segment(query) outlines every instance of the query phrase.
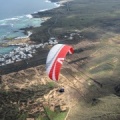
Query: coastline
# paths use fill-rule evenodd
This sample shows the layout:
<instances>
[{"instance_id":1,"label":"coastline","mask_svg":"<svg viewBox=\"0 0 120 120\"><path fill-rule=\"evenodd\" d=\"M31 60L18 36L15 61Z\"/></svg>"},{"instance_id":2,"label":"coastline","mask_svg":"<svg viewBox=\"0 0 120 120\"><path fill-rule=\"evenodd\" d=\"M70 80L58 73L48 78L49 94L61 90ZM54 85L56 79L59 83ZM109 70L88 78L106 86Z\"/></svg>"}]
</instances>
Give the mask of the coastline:
<instances>
[{"instance_id":1,"label":"coastline","mask_svg":"<svg viewBox=\"0 0 120 120\"><path fill-rule=\"evenodd\" d=\"M31 15L35 18L48 18L48 20L47 20L40 24L42 25L36 29L34 28L30 30L33 30L34 31L32 35L31 34L30 38L32 41L40 43L44 41L45 42L46 42L52 37L54 37L54 35L50 34L49 29L51 29L51 27L55 24L54 20L55 20L59 13L56 12L59 11L60 8L64 6L66 2L70 1L72 0L48 0L50 1L56 3L54 4L59 4L59 6L55 8L48 10L42 11L32 14ZM53 21L52 23L48 23L52 21ZM28 30L29 30L29 29L25 29Z\"/></svg>"},{"instance_id":2,"label":"coastline","mask_svg":"<svg viewBox=\"0 0 120 120\"><path fill-rule=\"evenodd\" d=\"M1 63L0 68L0 75L5 74L12 73L10 72L15 72L17 70L17 71L27 68L21 67L20 69L16 69L17 66L18 68L18 64L20 66L26 66L26 64L26 62L23 62L27 60L26 58L25 60L23 59L22 61L20 60L19 59L17 63L12 61L11 60L12 55L14 57L12 54L13 54L13 51L10 52L10 53L3 55L1 55L0 60L0 65ZM24 33L28 33L28 35L27 37L22 37L9 40L7 40L4 44L4 41L1 45L1 47L14 46L16 46L17 44L18 47L24 44L25 45L29 46L33 45L37 45L37 43L36 43L30 39L30 34L31 36L32 32L30 33L27 32L30 32L25 29L27 28L24 28L25 32ZM44 51L44 50L46 51L45 45L44 44L41 46L43 47L36 51L35 49L36 53L33 54L35 55L30 54L32 55L29 55L33 57L31 59L31 57L27 59L29 60L27 61L36 61L37 58L35 57L37 53L38 57L39 56L38 53L39 55L38 51L42 54L40 51ZM42 19L42 22L44 22L48 20L49 19L51 18L48 17L44 17L40 19ZM7 62L6 59L5 61L6 56L10 56L10 59L8 61L8 66L7 63L5 66L4 63ZM12 65L14 66L13 69L14 70L6 70ZM29 66L28 64L27 66L31 67L34 66L34 62L32 62L32 65ZM44 59L46 58L42 58L42 55L40 58L40 61L43 61L42 59L46 60ZM30 15L28 15L30 16L26 15L30 18L34 16ZM21 51L20 51L18 52L23 52ZM12 17L11 19L13 19ZM43 50L41 50L42 48ZM41 62L39 63L41 64ZM44 62L42 62L43 64ZM38 63L37 65L39 65Z\"/></svg>"},{"instance_id":3,"label":"coastline","mask_svg":"<svg viewBox=\"0 0 120 120\"><path fill-rule=\"evenodd\" d=\"M20 33L24 33L23 38L22 36L20 37L8 37L8 39L6 35L4 38L0 38L5 40L2 40L5 41L6 40L8 42L13 40L14 42L14 39L18 39L20 41L21 38L23 42L24 37L25 39L29 38L30 34L29 36L29 33L26 33L30 31L25 30L30 28L31 29L32 28L39 27L41 26L33 26L31 25L27 27L23 27L19 29L18 28L18 32L19 30L23 30L24 31ZM12 18L8 18L0 20L2 21L6 21L19 20L20 18L27 17L30 19L34 17L31 15L37 12L35 12L32 13L20 16L16 16ZM46 9L40 10L38 10L38 12L41 11L43 12L44 11L56 8L57 7L60 5L57 6L57 3L55 3L55 5L56 7ZM42 20L40 21L44 22L49 19L51 19L49 17L45 17L40 19ZM4 26L4 25L8 25L5 23L4 24L0 24ZM12 26L14 26L14 24L9 24ZM16 30L12 32L17 32L17 30ZM48 2L47 0L46 2ZM25 34L25 38L24 36Z\"/></svg>"},{"instance_id":4,"label":"coastline","mask_svg":"<svg viewBox=\"0 0 120 120\"><path fill-rule=\"evenodd\" d=\"M31 25L31 27L21 28L21 30L24 30L24 34L29 35L27 36L24 38L25 37L16 38L9 40L7 40L6 44L5 42L5 47L7 45L14 44L23 43L21 42L25 43L29 43L27 44L32 43L36 42L32 40L31 41L30 37L33 33L32 34L31 30L35 31L33 29L37 27L32 27ZM40 14L39 13L43 14L52 10L54 11L54 9L56 9L60 7L66 2L69 0L49 0L45 2L52 2L56 4L56 7L54 8L42 10L39 11L25 16L28 16L30 19L31 17L36 18L36 15ZM44 23L53 17L51 16L52 17L46 16L42 15L44 16L40 16L37 18L40 18L42 22L41 25L45 26L44 25ZM31 34L27 33L28 32L29 32L30 30ZM39 29L41 26L38 27Z\"/></svg>"},{"instance_id":5,"label":"coastline","mask_svg":"<svg viewBox=\"0 0 120 120\"><path fill-rule=\"evenodd\" d=\"M21 29L25 31L25 33L29 33L27 32L30 31L30 35L28 37L22 38L18 39L20 38L9 40L11 41L7 41L4 45L3 43L3 46L15 46L13 45L18 46L20 46L24 44L25 46L28 45L26 46L36 45L38 44L39 45L43 44L42 48L44 51L44 46L46 46L47 45L49 49L49 44L50 46L55 44L59 42L55 40L57 40L57 39L53 37L54 36L50 36L48 35L46 40L43 40L44 39L40 37L38 38L41 39L42 39L39 43L39 41L33 41L35 40L31 39L31 36L36 35L40 35L36 33L34 35L34 29L35 29L37 28L35 27L29 27L31 28L27 28ZM61 2L61 6L59 6L61 7L54 8L50 10L44 11L42 12L35 13L31 16L35 17L33 16L37 14L38 15L40 13L40 14L49 13L49 11L52 12L57 10L55 9L61 9L59 8L62 7L63 3L68 2L65 0L58 1L60 0L57 1ZM39 15L39 18L43 19L44 22L43 22L41 26L36 29L42 29L41 28L42 26L43 28L46 23L47 22L55 15L51 13L53 15L52 16L48 16L44 15L46 16L43 15L41 18ZM10 54L7 54L0 57L2 58L0 58L2 61L0 62L3 62L3 59L7 58L6 57L6 55L11 57L11 55L9 55L14 51L10 52ZM13 61L9 60L8 63L9 64L12 62L13 65L14 63ZM45 37L46 37L46 34L42 32L43 33L42 36ZM32 56L33 61L34 59L34 55L29 55ZM49 26L47 26L47 29L49 30ZM35 54L41 54L39 53L35 50L37 53ZM7 68L6 67L2 67L1 71L3 68ZM53 38L55 39L53 40L52 40ZM16 60L19 61L19 60L20 59ZM1 73L4 74L4 72ZM21 57L21 52L20 55ZM53 2L52 0L51 2ZM50 31L48 31L46 31L48 32ZM0 64L2 65L2 63ZM11 72L13 72L12 70ZM45 45L44 44L45 42ZM24 62L24 59L23 60Z\"/></svg>"},{"instance_id":6,"label":"coastline","mask_svg":"<svg viewBox=\"0 0 120 120\"><path fill-rule=\"evenodd\" d=\"M37 44L35 45L39 44L43 44L43 46L44 46L44 42L45 44L49 44L52 45L53 43L53 45L56 44L56 40L55 43L52 41L47 41L51 38L50 37L45 41L37 42L33 40L31 40L31 36L33 35L32 31L33 33L35 28L36 30L36 27L32 27L28 28L23 28L22 30L26 31L24 32L30 34L28 36L24 38L24 37L12 39L7 41L6 43L2 44L3 48L5 46L16 46L17 45L18 46L24 44L26 44L28 46L33 44L33 45ZM52 16L51 17L47 16L43 16L45 17L38 17L42 19L43 23L41 24L43 24L49 20ZM58 7L55 8L45 11L40 12L42 11L39 12L43 14L46 12L48 12L52 10L53 11L55 10L53 9L58 9ZM57 2L60 1L58 2L62 2L62 3L66 1L67 0L63 0L59 1L60 0L56 1L53 1L57 3L56 4L58 4ZM2 55L0 59L3 60L4 59L4 55L3 57ZM32 14L28 16L31 17L31 16L34 17ZM38 27L40 30L41 27L42 26ZM6 57L6 55L9 56L9 54L5 54ZM58 5L61 5L59 7L63 5L61 4ZM8 61L11 63L8 64L12 63L10 62L12 60ZM39 13L35 13L33 14L37 14ZM12 52L14 51L10 52L10 55ZM43 50L44 48L44 47L42 47ZM42 35L45 36L45 34ZM52 0L50 1L53 2ZM13 62L12 64L14 64ZM28 33L29 32L31 33Z\"/></svg>"},{"instance_id":7,"label":"coastline","mask_svg":"<svg viewBox=\"0 0 120 120\"><path fill-rule=\"evenodd\" d=\"M28 36L24 37L20 36L22 37L17 37L9 40L9 38L6 43L6 46L8 42L8 45L12 43L12 44L15 43L16 44L17 42L17 45L20 41L20 39L22 43L23 41L25 44L25 40L27 43L26 38L29 42L30 40L30 35L33 33L31 31L28 31L33 29L37 27L29 26L31 27L20 28L20 30L24 30L24 34ZM55 3L56 7L55 8L45 9L38 11L27 15L23 15L29 18L35 18L34 15L34 14L38 14L40 12L44 13L45 12L56 8L60 7L61 4L58 3L59 0L53 1L55 0L46 0L46 2L48 2ZM46 16L44 17L38 17L41 19L42 23L41 24L45 22L51 18L52 17L48 17ZM10 20L19 19L17 18L10 18L6 19L3 20ZM30 34L27 32L31 32ZM16 41L17 39L18 41L19 42Z\"/></svg>"}]
</instances>

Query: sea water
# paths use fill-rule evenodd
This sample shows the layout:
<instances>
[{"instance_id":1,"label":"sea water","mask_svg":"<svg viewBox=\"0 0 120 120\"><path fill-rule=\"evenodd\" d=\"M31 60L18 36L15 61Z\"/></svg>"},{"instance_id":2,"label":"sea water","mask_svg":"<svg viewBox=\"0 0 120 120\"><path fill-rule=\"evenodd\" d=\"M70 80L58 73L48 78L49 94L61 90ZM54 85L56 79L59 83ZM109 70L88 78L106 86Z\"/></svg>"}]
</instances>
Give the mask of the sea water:
<instances>
[{"instance_id":1,"label":"sea water","mask_svg":"<svg viewBox=\"0 0 120 120\"><path fill-rule=\"evenodd\" d=\"M0 0L0 43L3 43L7 41L5 40L8 40L19 37L26 37L23 30L21 30L19 29L33 26L31 27L36 27L40 26L42 22L40 18L34 18L30 15L32 14L36 12L37 12L50 9L55 8L57 4L49 2L50 1L42 0L9 0ZM9 52L15 47L11 46L8 46L10 47L0 47L0 54L3 54Z\"/></svg>"}]
</instances>

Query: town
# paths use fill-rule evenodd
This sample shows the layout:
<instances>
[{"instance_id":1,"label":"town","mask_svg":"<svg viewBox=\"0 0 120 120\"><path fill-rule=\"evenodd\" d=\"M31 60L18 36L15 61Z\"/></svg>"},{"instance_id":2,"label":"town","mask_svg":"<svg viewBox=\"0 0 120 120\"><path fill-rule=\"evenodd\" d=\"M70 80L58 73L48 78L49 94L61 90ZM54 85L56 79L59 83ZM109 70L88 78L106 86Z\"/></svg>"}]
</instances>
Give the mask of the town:
<instances>
[{"instance_id":1,"label":"town","mask_svg":"<svg viewBox=\"0 0 120 120\"><path fill-rule=\"evenodd\" d=\"M13 49L13 51L12 51L8 54L0 55L0 66L4 66L5 65L14 63L20 61L31 58L32 56L33 58L33 56L36 52L38 48L43 48L47 45L53 45L58 43L56 39L53 37L51 37L48 42L43 43L35 45L30 45L26 43L12 44L10 45L13 46L18 46L18 47Z\"/></svg>"}]
</instances>

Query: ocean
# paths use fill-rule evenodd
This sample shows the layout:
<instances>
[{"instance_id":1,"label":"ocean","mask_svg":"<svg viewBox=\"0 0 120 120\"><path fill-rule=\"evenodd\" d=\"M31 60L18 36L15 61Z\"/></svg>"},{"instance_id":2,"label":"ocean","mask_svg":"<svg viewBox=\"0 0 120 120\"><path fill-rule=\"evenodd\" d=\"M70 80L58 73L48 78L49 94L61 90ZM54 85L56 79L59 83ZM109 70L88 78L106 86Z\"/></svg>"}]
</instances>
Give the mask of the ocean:
<instances>
[{"instance_id":1,"label":"ocean","mask_svg":"<svg viewBox=\"0 0 120 120\"><path fill-rule=\"evenodd\" d=\"M25 32L19 29L23 28L30 27L30 26L37 27L41 25L42 21L40 18L34 18L30 15L37 12L46 10L55 8L57 5L56 3L52 3L46 0L13 0L0 0L0 44L6 42L6 40L9 40L14 38L27 37L24 33ZM10 47L0 47L0 54L4 54L9 52L15 47L11 46L12 47L8 46Z\"/></svg>"}]
</instances>

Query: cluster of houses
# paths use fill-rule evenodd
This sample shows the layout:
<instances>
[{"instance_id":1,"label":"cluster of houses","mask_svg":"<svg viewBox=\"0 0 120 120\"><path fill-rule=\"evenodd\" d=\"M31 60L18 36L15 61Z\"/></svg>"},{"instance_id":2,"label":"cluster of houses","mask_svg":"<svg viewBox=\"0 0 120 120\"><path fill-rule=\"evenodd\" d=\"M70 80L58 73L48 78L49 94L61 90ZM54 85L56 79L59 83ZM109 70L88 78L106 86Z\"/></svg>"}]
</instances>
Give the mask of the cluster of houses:
<instances>
[{"instance_id":1,"label":"cluster of houses","mask_svg":"<svg viewBox=\"0 0 120 120\"><path fill-rule=\"evenodd\" d=\"M48 42L47 42L43 44L42 43L40 44L34 45L22 44L24 43L20 44L11 44L13 45L17 45L18 47L14 49L13 48L13 52L12 50L9 54L0 55L0 66L2 66L13 63L27 59L31 58L36 53L37 49L41 47L42 48L43 48L47 45L54 45L58 43L56 39L53 37L51 37Z\"/></svg>"},{"instance_id":2,"label":"cluster of houses","mask_svg":"<svg viewBox=\"0 0 120 120\"><path fill-rule=\"evenodd\" d=\"M74 32L72 33L68 33L64 35L64 38L69 40L73 40L75 36L78 36L80 38L84 37L78 32Z\"/></svg>"}]
</instances>

